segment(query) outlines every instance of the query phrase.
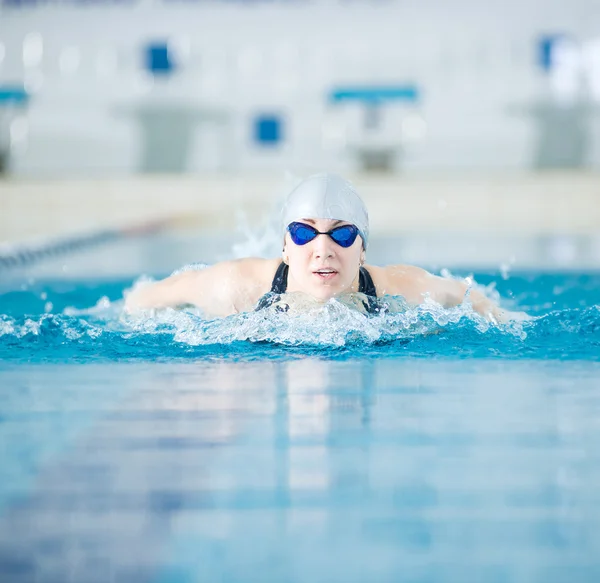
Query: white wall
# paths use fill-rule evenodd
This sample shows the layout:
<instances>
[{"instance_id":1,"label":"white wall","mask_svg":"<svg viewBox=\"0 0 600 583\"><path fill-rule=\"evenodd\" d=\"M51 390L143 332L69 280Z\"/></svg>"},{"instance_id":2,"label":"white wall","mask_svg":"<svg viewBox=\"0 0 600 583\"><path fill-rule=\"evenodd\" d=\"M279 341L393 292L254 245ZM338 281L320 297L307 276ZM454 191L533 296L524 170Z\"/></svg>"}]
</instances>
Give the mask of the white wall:
<instances>
[{"instance_id":1,"label":"white wall","mask_svg":"<svg viewBox=\"0 0 600 583\"><path fill-rule=\"evenodd\" d=\"M416 83L423 91L423 101L414 112L424 119L427 129L423 139L409 145L402 164L405 170L445 168L522 168L530 165L535 129L531 119L508 112L511 106L531 104L545 95L545 78L536 66L537 38L544 33L567 32L584 41L599 36L600 4L595 0L508 0L492 3L473 0L443 0L351 2L298 2L289 3L142 2L134 6L75 7L64 2L31 9L0 9L0 41L5 47L5 57L0 67L0 82L44 80L31 102L27 150L14 152L13 171L22 175L130 173L137 167L140 144L135 124L115 111L149 98L147 77L141 72L143 42L168 37L190 42L185 71L166 89L154 89L198 107L221 107L230 112L233 121L230 135L213 128L197 132L190 163L190 171L225 169L252 170L288 169L300 173L317 168L352 170L356 165L341 142L323 140L337 129L336 122L349 123L351 145L360 121L359 112L332 110L325 97L332 86L345 83ZM289 124L285 146L273 152L254 147L250 140L251 116L260 111L285 110ZM45 54L39 66L28 71L23 67L22 42L32 32L42 34ZM81 63L76 74L64 75L58 67L62 50L73 45L81 51ZM397 116L390 112L382 140L401 141L401 122L407 108ZM116 50L117 70L102 76L97 75L98 58ZM595 121L590 164L600 166L599 126Z\"/></svg>"}]
</instances>

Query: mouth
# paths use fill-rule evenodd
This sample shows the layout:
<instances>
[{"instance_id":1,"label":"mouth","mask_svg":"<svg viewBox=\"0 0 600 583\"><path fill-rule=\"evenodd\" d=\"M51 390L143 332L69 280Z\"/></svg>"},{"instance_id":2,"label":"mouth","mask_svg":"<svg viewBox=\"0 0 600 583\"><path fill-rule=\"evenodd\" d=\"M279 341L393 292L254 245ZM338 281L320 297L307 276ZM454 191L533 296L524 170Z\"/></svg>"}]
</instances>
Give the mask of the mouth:
<instances>
[{"instance_id":1,"label":"mouth","mask_svg":"<svg viewBox=\"0 0 600 583\"><path fill-rule=\"evenodd\" d=\"M313 274L322 280L327 281L332 279L339 273L335 270L330 268L324 268L313 271Z\"/></svg>"}]
</instances>

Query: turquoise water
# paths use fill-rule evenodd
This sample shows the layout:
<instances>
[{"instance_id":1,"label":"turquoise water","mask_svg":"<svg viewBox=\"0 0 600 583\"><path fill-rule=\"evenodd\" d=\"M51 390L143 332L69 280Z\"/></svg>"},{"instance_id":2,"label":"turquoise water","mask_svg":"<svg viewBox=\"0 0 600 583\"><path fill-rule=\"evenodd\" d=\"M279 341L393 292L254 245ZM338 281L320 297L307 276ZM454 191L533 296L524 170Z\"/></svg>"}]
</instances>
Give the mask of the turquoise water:
<instances>
[{"instance_id":1,"label":"turquoise water","mask_svg":"<svg viewBox=\"0 0 600 583\"><path fill-rule=\"evenodd\" d=\"M241 360L285 358L310 354L333 358L369 357L486 358L579 359L600 360L600 273L545 273L525 272L502 277L499 273L474 273L476 279L492 297L499 294L505 307L528 312L534 319L501 326L488 325L465 305L448 311L428 304L402 313L368 318L334 302L324 308L317 318L259 313L240 314L221 320L206 321L199 313L169 311L154 318L133 319L122 313L122 293L132 285L132 280L76 280L34 281L0 292L0 360L23 362L68 361L107 361L135 359L208 358Z\"/></svg>"},{"instance_id":2,"label":"turquoise water","mask_svg":"<svg viewBox=\"0 0 600 583\"><path fill-rule=\"evenodd\" d=\"M53 278L41 269L3 279L0 285L0 581L15 582L314 582L394 581L419 582L595 582L600 580L600 455L596 446L600 437L600 273L480 270L474 277L492 295L499 293L506 308L527 311L534 319L502 326L487 325L466 306L448 310L430 306L369 319L333 302L316 317L291 319L276 313L254 313L206 322L198 313L166 311L153 317L133 318L122 313L121 296L141 271L157 276L161 270L140 270L133 276L78 277L76 273Z\"/></svg>"}]
</instances>

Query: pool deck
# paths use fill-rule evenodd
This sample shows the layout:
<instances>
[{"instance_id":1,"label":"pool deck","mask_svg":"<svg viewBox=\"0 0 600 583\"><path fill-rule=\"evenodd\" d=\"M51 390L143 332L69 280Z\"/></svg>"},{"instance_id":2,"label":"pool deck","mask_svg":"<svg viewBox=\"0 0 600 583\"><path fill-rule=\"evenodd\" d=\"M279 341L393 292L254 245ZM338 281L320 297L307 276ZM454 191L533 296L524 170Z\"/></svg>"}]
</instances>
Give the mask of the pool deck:
<instances>
[{"instance_id":1,"label":"pool deck","mask_svg":"<svg viewBox=\"0 0 600 583\"><path fill-rule=\"evenodd\" d=\"M402 242L403 260L410 262L449 265L460 263L472 265L514 263L516 259L527 266L543 264L600 269L600 172L546 172L537 173L407 175L399 176L368 174L350 176L369 207L373 240ZM274 225L282 200L298 180L290 175L198 176L157 176L153 175L98 179L34 180L0 180L0 252L22 246L43 245L61 238L89 236L106 229L127 233L160 223L175 232L194 236L200 233L240 233L240 224L251 224L255 231L269 222Z\"/></svg>"},{"instance_id":2,"label":"pool deck","mask_svg":"<svg viewBox=\"0 0 600 583\"><path fill-rule=\"evenodd\" d=\"M286 176L245 175L241 176L139 176L97 179L33 180L15 179L0 181L0 242L20 242L37 237L55 237L107 228L129 227L148 221L170 219L179 222L180 227L230 229L235 228L234 216L241 211L251 220L260 219L273 212L294 183L294 179ZM600 172L546 172L534 174L454 174L393 176L369 174L348 176L358 188L369 208L373 233L377 235L403 235L429 232L509 235L600 234Z\"/></svg>"}]
</instances>

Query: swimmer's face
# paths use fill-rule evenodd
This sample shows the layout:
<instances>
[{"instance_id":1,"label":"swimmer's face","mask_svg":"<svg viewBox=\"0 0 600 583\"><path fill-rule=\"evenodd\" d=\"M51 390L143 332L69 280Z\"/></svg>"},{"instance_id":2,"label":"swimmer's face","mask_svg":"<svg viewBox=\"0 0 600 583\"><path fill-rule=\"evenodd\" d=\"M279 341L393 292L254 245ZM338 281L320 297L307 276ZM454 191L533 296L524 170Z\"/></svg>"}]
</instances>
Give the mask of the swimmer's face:
<instances>
[{"instance_id":1,"label":"swimmer's face","mask_svg":"<svg viewBox=\"0 0 600 583\"><path fill-rule=\"evenodd\" d=\"M293 242L288 231L285 237L283 253L283 259L289 264L288 285L287 290L291 292L300 291L308 294L320 300L324 301L341 294L358 290L359 272L359 266L364 258L363 241L359 235L350 247L344 248L334 241L327 235L319 235L314 239L303 245L298 245ZM311 226L321 232L327 232L336 227L351 224L347 222L327 219L302 219L301 222Z\"/></svg>"}]
</instances>

